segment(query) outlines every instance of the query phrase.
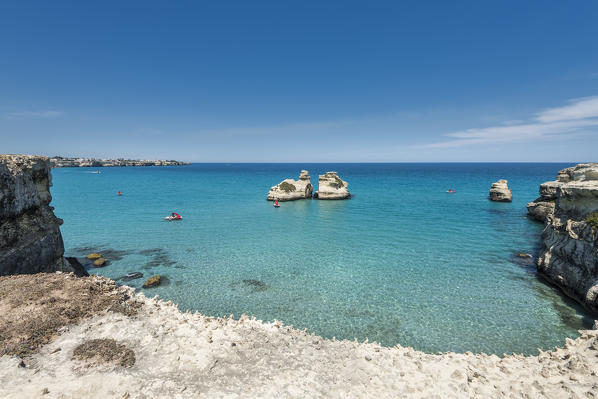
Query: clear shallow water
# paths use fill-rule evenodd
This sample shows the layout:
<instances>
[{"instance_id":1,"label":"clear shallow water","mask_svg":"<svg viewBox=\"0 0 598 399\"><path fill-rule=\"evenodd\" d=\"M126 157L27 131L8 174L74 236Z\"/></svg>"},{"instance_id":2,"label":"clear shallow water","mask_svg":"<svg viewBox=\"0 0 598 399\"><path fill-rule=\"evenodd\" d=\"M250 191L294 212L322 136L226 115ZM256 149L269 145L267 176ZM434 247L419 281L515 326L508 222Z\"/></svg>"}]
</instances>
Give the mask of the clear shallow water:
<instances>
[{"instance_id":1,"label":"clear shallow water","mask_svg":"<svg viewBox=\"0 0 598 399\"><path fill-rule=\"evenodd\" d=\"M590 318L535 276L535 267L515 258L521 252L538 254L542 225L526 218L525 204L537 197L539 183L553 179L566 164L197 164L180 167L112 168L76 168L54 169L53 204L57 215L65 220L62 229L67 255L81 256L93 251L105 251L111 265L89 271L115 278L136 270L144 273L144 278L126 283L139 289L146 277L157 273L167 276L170 284L145 291L178 303L183 310L190 309L214 316L250 314L264 320L277 319L326 337L375 340L385 345L403 344L428 352L459 351L529 354L558 345L588 324ZM265 200L269 188L287 177L296 178L302 168L308 169L317 187L317 174L336 169L355 197L346 201L307 200L283 203L278 210ZM513 203L495 203L487 200L490 183L505 177L514 193ZM170 223L162 219L173 210L183 215L184 221ZM444 191L452 187L458 192L452 196Z\"/></svg>"}]
</instances>

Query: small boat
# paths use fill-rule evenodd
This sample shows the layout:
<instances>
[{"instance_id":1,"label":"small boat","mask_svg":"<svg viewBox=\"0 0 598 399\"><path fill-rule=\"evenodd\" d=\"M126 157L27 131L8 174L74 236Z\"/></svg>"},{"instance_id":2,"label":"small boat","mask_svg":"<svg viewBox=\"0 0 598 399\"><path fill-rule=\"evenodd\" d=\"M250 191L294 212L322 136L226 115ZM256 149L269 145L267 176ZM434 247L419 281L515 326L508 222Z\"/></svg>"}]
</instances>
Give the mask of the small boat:
<instances>
[{"instance_id":1,"label":"small boat","mask_svg":"<svg viewBox=\"0 0 598 399\"><path fill-rule=\"evenodd\" d=\"M275 201L273 205L275 208L279 208L280 206L278 201Z\"/></svg>"},{"instance_id":2,"label":"small boat","mask_svg":"<svg viewBox=\"0 0 598 399\"><path fill-rule=\"evenodd\" d=\"M93 174L101 174L101 171L97 170L95 171L90 172Z\"/></svg>"},{"instance_id":3,"label":"small boat","mask_svg":"<svg viewBox=\"0 0 598 399\"><path fill-rule=\"evenodd\" d=\"M182 216L178 214L173 212L170 216L165 217L164 219L169 221L178 220L182 220Z\"/></svg>"},{"instance_id":4,"label":"small boat","mask_svg":"<svg viewBox=\"0 0 598 399\"><path fill-rule=\"evenodd\" d=\"M450 189L445 192L448 193L452 194L456 193L456 191L452 189Z\"/></svg>"}]
</instances>

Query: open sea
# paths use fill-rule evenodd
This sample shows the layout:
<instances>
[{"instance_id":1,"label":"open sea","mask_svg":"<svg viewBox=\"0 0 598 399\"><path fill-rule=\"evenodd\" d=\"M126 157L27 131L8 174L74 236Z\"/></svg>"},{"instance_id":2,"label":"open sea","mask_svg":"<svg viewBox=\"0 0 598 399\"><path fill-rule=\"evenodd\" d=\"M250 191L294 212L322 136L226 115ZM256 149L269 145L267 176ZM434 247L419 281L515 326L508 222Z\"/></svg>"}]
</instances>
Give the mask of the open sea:
<instances>
[{"instance_id":1,"label":"open sea","mask_svg":"<svg viewBox=\"0 0 598 399\"><path fill-rule=\"evenodd\" d=\"M525 204L538 197L539 183L555 179L557 171L571 164L512 164L449 163L445 164L197 164L173 167L78 168L53 169L52 204L58 217L64 219L62 230L67 256L83 257L91 252L103 252L109 265L88 271L116 279L130 272L141 272L145 277L123 283L179 304L181 310L196 310L209 316L253 315L262 320L278 320L329 338L377 341L386 346L399 344L428 352L442 351L537 354L537 348L547 349L564 343L565 337L576 337L578 329L590 327L591 317L536 275L534 261L516 257L520 253L538 254L543 225L527 218ZM297 179L301 169L309 170L315 190L318 175L334 169L348 183L353 199L341 201L304 200L284 203L277 210L265 199L270 187L287 178ZM501 177L507 179L515 197L512 203L495 203L488 200L489 186ZM167 285L142 290L143 280L157 273L168 278ZM182 214L183 221L169 222L162 219L173 211ZM446 194L448 188L456 189L456 194Z\"/></svg>"}]
</instances>

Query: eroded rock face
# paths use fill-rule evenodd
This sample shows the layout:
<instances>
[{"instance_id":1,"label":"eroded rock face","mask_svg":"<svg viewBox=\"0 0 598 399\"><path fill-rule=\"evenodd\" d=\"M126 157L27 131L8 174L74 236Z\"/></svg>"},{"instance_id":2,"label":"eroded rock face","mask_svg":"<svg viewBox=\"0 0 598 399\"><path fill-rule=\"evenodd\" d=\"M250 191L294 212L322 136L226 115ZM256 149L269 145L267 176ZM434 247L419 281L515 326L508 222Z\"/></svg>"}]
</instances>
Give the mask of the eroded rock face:
<instances>
[{"instance_id":1,"label":"eroded rock face","mask_svg":"<svg viewBox=\"0 0 598 399\"><path fill-rule=\"evenodd\" d=\"M494 183L492 183L489 194L490 200L500 202L512 202L512 193L508 186L508 181L501 179Z\"/></svg>"},{"instance_id":2,"label":"eroded rock face","mask_svg":"<svg viewBox=\"0 0 598 399\"><path fill-rule=\"evenodd\" d=\"M50 193L51 179L49 159L41 156L15 155L0 155L0 275L21 274L61 271L74 272L78 275L87 275L85 271L73 266L63 257L64 247L59 227L63 222L53 214L53 208L49 206L52 199Z\"/></svg>"},{"instance_id":3,"label":"eroded rock face","mask_svg":"<svg viewBox=\"0 0 598 399\"><path fill-rule=\"evenodd\" d=\"M284 180L277 185L271 188L267 196L267 200L272 201L289 201L301 199L311 198L313 190L313 187L310 181L310 176L308 170L302 170L298 180L288 179Z\"/></svg>"},{"instance_id":4,"label":"eroded rock face","mask_svg":"<svg viewBox=\"0 0 598 399\"><path fill-rule=\"evenodd\" d=\"M313 197L316 198L326 200L333 200L350 198L350 193L348 189L348 183L339 178L337 172L330 171L332 172L327 172L323 175L319 175L318 189Z\"/></svg>"},{"instance_id":5,"label":"eroded rock face","mask_svg":"<svg viewBox=\"0 0 598 399\"><path fill-rule=\"evenodd\" d=\"M554 200L544 201L542 197L541 197L531 202L526 205L529 216L540 222L545 222L548 215L554 211L555 204Z\"/></svg>"},{"instance_id":6,"label":"eroded rock face","mask_svg":"<svg viewBox=\"0 0 598 399\"><path fill-rule=\"evenodd\" d=\"M594 163L592 164L579 164L573 167L566 168L558 172L556 180L542 183L539 191L540 197L533 201L527 204L528 215L541 222L546 222L548 215L554 212L557 195L558 190L563 186L575 181L581 182L594 181L598 179L598 164Z\"/></svg>"},{"instance_id":7,"label":"eroded rock face","mask_svg":"<svg viewBox=\"0 0 598 399\"><path fill-rule=\"evenodd\" d=\"M542 234L542 248L538 261L538 271L549 280L558 286L567 294L581 303L588 309L598 315L598 230L590 225L586 220L591 214L598 211L598 164L580 164L575 167L565 169L559 172L554 211L546 216L546 225Z\"/></svg>"}]
</instances>

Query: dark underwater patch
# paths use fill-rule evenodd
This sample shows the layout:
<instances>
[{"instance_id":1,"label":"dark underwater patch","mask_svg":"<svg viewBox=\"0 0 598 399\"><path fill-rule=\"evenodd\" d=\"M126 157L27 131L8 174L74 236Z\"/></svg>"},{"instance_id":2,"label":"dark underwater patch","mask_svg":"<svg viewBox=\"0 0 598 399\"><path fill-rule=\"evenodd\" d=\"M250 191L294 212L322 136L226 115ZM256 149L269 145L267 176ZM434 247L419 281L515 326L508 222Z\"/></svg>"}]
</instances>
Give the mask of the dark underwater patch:
<instances>
[{"instance_id":1,"label":"dark underwater patch","mask_svg":"<svg viewBox=\"0 0 598 399\"><path fill-rule=\"evenodd\" d=\"M251 292L261 292L266 290L269 288L267 284L262 281L255 279L244 279L240 281L235 281L229 285L234 289L238 287L248 290Z\"/></svg>"}]
</instances>

